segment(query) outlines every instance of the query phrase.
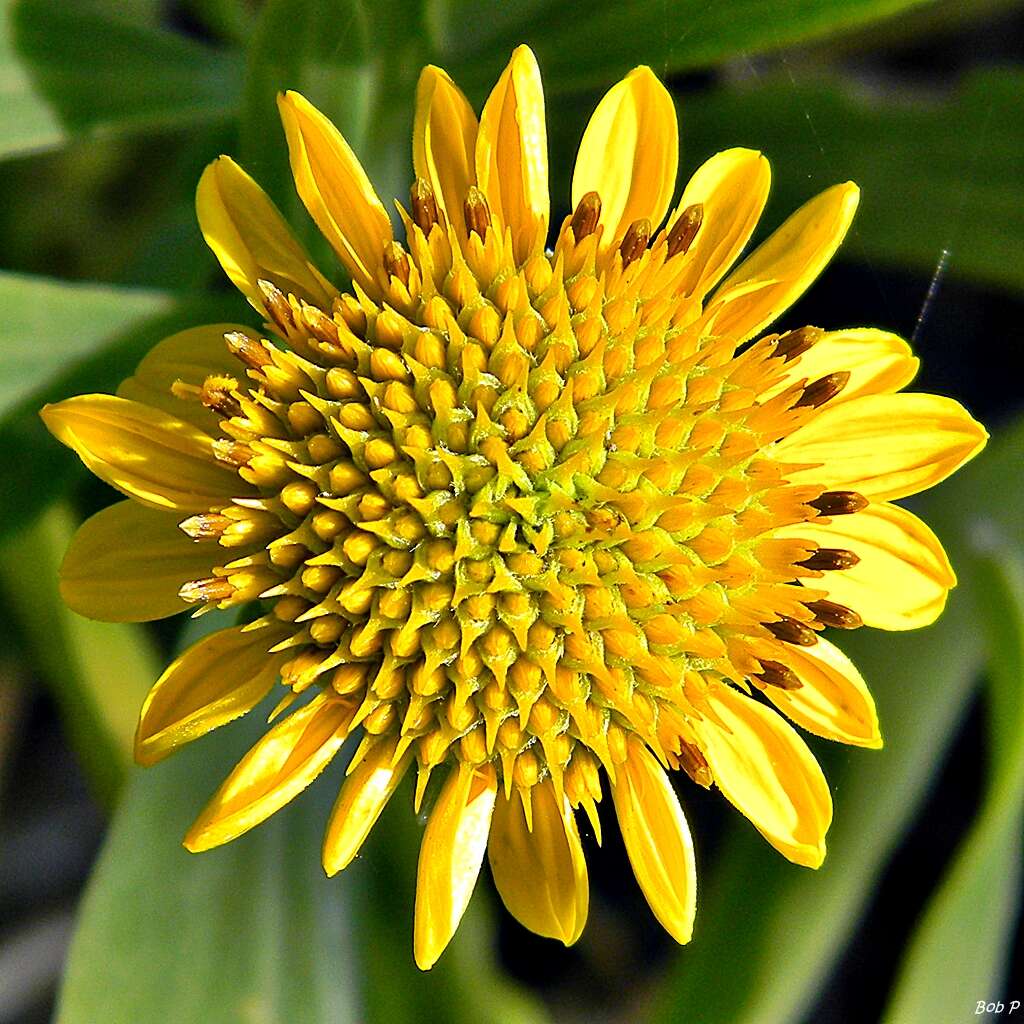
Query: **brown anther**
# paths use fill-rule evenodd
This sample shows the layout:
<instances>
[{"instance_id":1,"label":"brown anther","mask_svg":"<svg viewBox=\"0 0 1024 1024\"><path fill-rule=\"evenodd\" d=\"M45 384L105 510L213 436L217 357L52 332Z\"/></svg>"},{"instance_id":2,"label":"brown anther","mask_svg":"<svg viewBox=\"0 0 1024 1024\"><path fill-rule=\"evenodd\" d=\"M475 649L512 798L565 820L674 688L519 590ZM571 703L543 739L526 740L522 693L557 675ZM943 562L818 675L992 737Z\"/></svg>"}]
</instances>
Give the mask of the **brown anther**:
<instances>
[{"instance_id":1,"label":"brown anther","mask_svg":"<svg viewBox=\"0 0 1024 1024\"><path fill-rule=\"evenodd\" d=\"M783 617L778 621L764 623L765 627L778 639L787 643L807 647L813 646L817 641L817 636L815 632L796 620L788 617Z\"/></svg>"},{"instance_id":2,"label":"brown anther","mask_svg":"<svg viewBox=\"0 0 1024 1024\"><path fill-rule=\"evenodd\" d=\"M440 221L436 200L432 188L424 179L420 178L415 181L411 187L410 194L410 201L413 221L422 230L425 235L429 235L431 228Z\"/></svg>"},{"instance_id":3,"label":"brown anther","mask_svg":"<svg viewBox=\"0 0 1024 1024\"><path fill-rule=\"evenodd\" d=\"M408 285L410 272L410 264L404 249L399 243L393 241L384 246L383 261L384 268L389 277L397 278L404 285Z\"/></svg>"},{"instance_id":4,"label":"brown anther","mask_svg":"<svg viewBox=\"0 0 1024 1024\"><path fill-rule=\"evenodd\" d=\"M340 339L338 328L334 320L317 307L304 303L301 308L303 324L318 340L331 345L338 345Z\"/></svg>"},{"instance_id":5,"label":"brown anther","mask_svg":"<svg viewBox=\"0 0 1024 1024\"><path fill-rule=\"evenodd\" d=\"M786 362L791 361L808 350L826 333L818 327L806 326L786 333L776 340L773 356L782 358Z\"/></svg>"},{"instance_id":6,"label":"brown anther","mask_svg":"<svg viewBox=\"0 0 1024 1024\"><path fill-rule=\"evenodd\" d=\"M642 256L646 249L651 236L651 222L646 218L641 218L630 225L624 237L619 249L623 267L626 267Z\"/></svg>"},{"instance_id":7,"label":"brown anther","mask_svg":"<svg viewBox=\"0 0 1024 1024\"><path fill-rule=\"evenodd\" d=\"M810 407L816 408L821 406L839 394L845 387L849 380L851 375L849 371L840 371L825 376L814 381L805 387L803 392L794 404L794 408Z\"/></svg>"},{"instance_id":8,"label":"brown anther","mask_svg":"<svg viewBox=\"0 0 1024 1024\"><path fill-rule=\"evenodd\" d=\"M843 605L825 600L806 602L806 607L813 613L817 621L826 626L844 629L854 629L863 625L863 620L859 614Z\"/></svg>"},{"instance_id":9,"label":"brown anther","mask_svg":"<svg viewBox=\"0 0 1024 1024\"><path fill-rule=\"evenodd\" d=\"M712 785L714 778L709 765L700 749L693 744L683 741L678 756L680 766L694 782L706 789Z\"/></svg>"},{"instance_id":10,"label":"brown anther","mask_svg":"<svg viewBox=\"0 0 1024 1024\"><path fill-rule=\"evenodd\" d=\"M224 600L232 597L236 590L227 577L214 576L187 582L179 589L178 594L181 599L189 603Z\"/></svg>"},{"instance_id":11,"label":"brown anther","mask_svg":"<svg viewBox=\"0 0 1024 1024\"><path fill-rule=\"evenodd\" d=\"M205 379L200 391L200 399L203 405L223 416L228 417L240 416L243 410L239 400L231 393L238 389L238 381L231 377L218 375L211 375Z\"/></svg>"},{"instance_id":12,"label":"brown anther","mask_svg":"<svg viewBox=\"0 0 1024 1024\"><path fill-rule=\"evenodd\" d=\"M238 467L248 465L255 456L255 452L246 444L228 439L215 439L212 445L214 457L219 461L225 464Z\"/></svg>"},{"instance_id":13,"label":"brown anther","mask_svg":"<svg viewBox=\"0 0 1024 1024\"><path fill-rule=\"evenodd\" d=\"M285 294L271 282L261 278L257 283L264 300L264 305L269 316L280 329L287 334L295 325L292 309Z\"/></svg>"},{"instance_id":14,"label":"brown anther","mask_svg":"<svg viewBox=\"0 0 1024 1024\"><path fill-rule=\"evenodd\" d=\"M179 523L179 528L187 535L195 540L214 538L219 538L228 527L232 524L233 520L224 515L212 513L194 515Z\"/></svg>"},{"instance_id":15,"label":"brown anther","mask_svg":"<svg viewBox=\"0 0 1024 1024\"><path fill-rule=\"evenodd\" d=\"M261 343L240 332L228 332L224 336L229 352L252 369L258 369L272 362L272 357Z\"/></svg>"},{"instance_id":16,"label":"brown anther","mask_svg":"<svg viewBox=\"0 0 1024 1024\"><path fill-rule=\"evenodd\" d=\"M483 192L475 186L471 186L464 204L464 214L466 226L469 233L475 232L481 239L485 239L490 220L489 209Z\"/></svg>"},{"instance_id":17,"label":"brown anther","mask_svg":"<svg viewBox=\"0 0 1024 1024\"><path fill-rule=\"evenodd\" d=\"M791 669L776 661L760 659L762 671L755 674L752 678L759 680L764 684L777 687L785 690L793 690L798 689L804 684Z\"/></svg>"},{"instance_id":18,"label":"brown anther","mask_svg":"<svg viewBox=\"0 0 1024 1024\"><path fill-rule=\"evenodd\" d=\"M601 200L599 194L595 191L590 191L583 196L577 205L571 221L571 227L574 238L577 243L595 231L599 222L601 210Z\"/></svg>"},{"instance_id":19,"label":"brown anther","mask_svg":"<svg viewBox=\"0 0 1024 1024\"><path fill-rule=\"evenodd\" d=\"M671 258L678 254L687 252L692 244L702 224L704 208L700 202L689 206L684 209L669 232L667 238L667 258Z\"/></svg>"},{"instance_id":20,"label":"brown anther","mask_svg":"<svg viewBox=\"0 0 1024 1024\"><path fill-rule=\"evenodd\" d=\"M868 506L869 502L864 496L854 491L845 490L843 491L826 491L808 503L823 516L831 516L855 513L862 510Z\"/></svg>"},{"instance_id":21,"label":"brown anther","mask_svg":"<svg viewBox=\"0 0 1024 1024\"><path fill-rule=\"evenodd\" d=\"M858 564L860 560L859 556L853 552L845 549L820 548L811 555L797 564L814 571L825 571L849 569Z\"/></svg>"}]
</instances>

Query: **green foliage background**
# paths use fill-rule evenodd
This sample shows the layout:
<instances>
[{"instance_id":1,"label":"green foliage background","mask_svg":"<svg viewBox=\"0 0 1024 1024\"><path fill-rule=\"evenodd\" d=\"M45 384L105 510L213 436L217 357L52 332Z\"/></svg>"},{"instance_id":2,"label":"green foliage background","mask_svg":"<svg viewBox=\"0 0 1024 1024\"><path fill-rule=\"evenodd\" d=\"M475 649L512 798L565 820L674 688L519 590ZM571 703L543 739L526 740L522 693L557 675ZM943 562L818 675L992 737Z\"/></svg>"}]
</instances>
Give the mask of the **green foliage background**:
<instances>
[{"instance_id":1,"label":"green foliage background","mask_svg":"<svg viewBox=\"0 0 1024 1024\"><path fill-rule=\"evenodd\" d=\"M567 1001L511 981L497 954L493 900L484 883L451 949L429 976L413 969L410 952L412 889L419 824L404 805L384 817L364 857L339 881L322 878L317 853L332 790L324 784L231 847L194 858L177 845L190 817L251 740L258 713L146 773L130 770L128 752L137 706L165 656L213 625L215 616L162 631L85 622L61 606L55 572L71 531L97 494L74 457L47 436L36 415L42 402L88 390L112 390L153 341L186 326L245 315L244 301L217 286L217 270L194 224L192 194L201 168L221 151L236 154L284 210L325 266L333 265L291 189L274 100L279 88L297 88L333 117L363 160L381 195L406 195L410 174L409 140L416 75L428 61L446 67L478 106L517 42L533 45L546 78L555 208L565 210L573 151L599 93L636 63L648 63L673 85L680 106L684 169L729 145L755 146L772 159L775 185L766 221L774 224L824 184L853 177L866 196L847 258L928 275L946 250L952 277L1001 293L1024 292L1024 120L1019 116L1024 73L1016 66L986 67L925 97L853 81L840 58L863 49L944 31L1007 6L898 0L663 0L489 3L472 0L186 0L6 0L0 25L0 327L0 582L7 608L0 685L48 687L95 793L112 815L110 834L82 903L58 1008L59 1024L207 1024L434 1020L540 1022L566 1011ZM1008 423L979 460L919 504L946 544L962 581L940 626L909 635L856 635L845 645L874 687L887 741L883 752L827 751L837 810L826 866L815 874L785 864L742 822L732 822L703 866L697 941L637 977L621 1018L699 1024L782 1024L804 1020L852 935L882 872L919 809L980 678L985 679L991 757L978 813L903 953L883 1021L894 1024L968 1019L978 999L1002 998L1020 896L1024 779L1024 536L1023 423ZM583 938L583 970L600 972L602 952Z\"/></svg>"}]
</instances>

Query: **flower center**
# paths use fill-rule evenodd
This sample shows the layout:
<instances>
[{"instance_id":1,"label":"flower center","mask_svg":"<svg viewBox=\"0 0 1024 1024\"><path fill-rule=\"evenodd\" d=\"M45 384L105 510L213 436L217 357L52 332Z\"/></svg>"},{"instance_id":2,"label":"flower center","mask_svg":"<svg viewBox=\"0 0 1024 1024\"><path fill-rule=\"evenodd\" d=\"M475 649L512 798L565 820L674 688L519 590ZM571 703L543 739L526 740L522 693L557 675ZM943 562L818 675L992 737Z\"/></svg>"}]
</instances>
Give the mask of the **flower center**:
<instances>
[{"instance_id":1,"label":"flower center","mask_svg":"<svg viewBox=\"0 0 1024 1024\"><path fill-rule=\"evenodd\" d=\"M601 248L600 197L590 192L563 226L553 251L516 265L509 236L493 225L481 192L469 190L461 235L443 221L428 186L419 181L412 190L406 249L392 242L381 256L389 284L381 296L342 295L331 310L314 308L262 281L270 324L289 350L236 333L226 338L246 377L210 377L194 396L225 417L215 451L260 493L181 524L190 537L215 540L242 555L182 589L183 598L228 606L257 599L273 603L272 616L295 627L282 677L294 695L316 684L351 698L369 743L388 734L403 751L415 744L423 786L432 768L453 755L472 764L497 760L506 786L529 787L548 776L586 807L599 797L598 764L614 771L632 733L706 786L711 776L687 721L710 680L790 688L800 683L776 655L780 645L814 645L821 625L856 626L857 616L813 589L813 577L855 564L851 552L771 537L775 527L863 508L860 495L789 485L770 448L841 391L848 374L782 387L784 366L817 340L814 328L764 339L743 351L701 328L699 303L685 302L688 252L702 225L702 209L692 206L654 240L647 220L632 225L618 245Z\"/></svg>"}]
</instances>

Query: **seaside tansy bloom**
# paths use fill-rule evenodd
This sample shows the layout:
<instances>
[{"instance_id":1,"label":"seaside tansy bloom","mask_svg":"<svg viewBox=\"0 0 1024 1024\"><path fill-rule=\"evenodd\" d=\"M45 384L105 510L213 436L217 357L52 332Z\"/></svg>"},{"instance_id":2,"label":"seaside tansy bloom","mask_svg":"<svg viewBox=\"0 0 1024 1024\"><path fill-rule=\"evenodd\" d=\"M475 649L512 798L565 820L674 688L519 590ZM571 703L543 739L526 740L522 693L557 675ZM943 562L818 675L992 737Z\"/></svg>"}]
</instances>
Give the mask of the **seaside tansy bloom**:
<instances>
[{"instance_id":1,"label":"seaside tansy bloom","mask_svg":"<svg viewBox=\"0 0 1024 1024\"><path fill-rule=\"evenodd\" d=\"M769 194L769 164L758 152L733 148L706 161L676 199L677 121L670 96L648 68L637 68L604 96L585 131L572 179L571 214L551 232L543 93L534 54L518 48L478 117L448 75L429 66L420 77L413 142L414 179L401 241L357 158L333 125L297 93L279 97L297 191L352 280L344 291L314 266L260 187L226 156L206 169L197 191L200 227L223 268L265 321L264 330L216 323L163 340L113 396L87 395L45 407L44 421L96 474L129 497L84 523L61 568L64 597L80 613L119 622L258 603L258 618L203 638L166 669L142 707L135 757L146 766L260 704L280 679L284 689L267 731L215 794L184 840L193 852L221 845L268 818L325 770L350 736L355 746L324 836L323 865L331 875L348 865L406 773L414 773L416 808L437 777L420 853L414 927L415 961L429 969L455 932L486 854L502 900L527 928L570 944L580 936L588 911L587 873L575 812L581 808L600 837L596 803L609 790L634 873L659 921L679 943L690 940L697 898L693 844L667 769L722 792L788 860L815 868L822 862L833 805L820 767L796 729L867 748L882 744L873 701L859 674L822 628L912 629L935 620L955 579L937 538L894 501L939 482L982 448L986 432L952 399L901 391L918 366L903 340L878 329L765 331L804 291L835 253L853 218L859 190L843 183L810 200L736 268Z\"/></svg>"}]
</instances>

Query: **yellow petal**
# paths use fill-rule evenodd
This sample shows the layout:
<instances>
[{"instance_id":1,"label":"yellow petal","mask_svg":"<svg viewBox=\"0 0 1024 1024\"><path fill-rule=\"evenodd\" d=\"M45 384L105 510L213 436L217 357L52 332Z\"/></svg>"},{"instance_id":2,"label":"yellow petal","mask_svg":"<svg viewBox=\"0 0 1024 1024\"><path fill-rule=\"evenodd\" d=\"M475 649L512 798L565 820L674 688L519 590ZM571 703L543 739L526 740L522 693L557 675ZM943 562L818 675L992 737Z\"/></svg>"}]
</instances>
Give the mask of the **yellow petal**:
<instances>
[{"instance_id":1,"label":"yellow petal","mask_svg":"<svg viewBox=\"0 0 1024 1024\"><path fill-rule=\"evenodd\" d=\"M434 66L426 66L419 77L413 136L413 159L416 176L427 181L434 193L436 200L461 240L465 240L466 232L463 207L469 188L476 182L475 155L477 132L477 119L468 101L446 72Z\"/></svg>"},{"instance_id":2,"label":"yellow petal","mask_svg":"<svg viewBox=\"0 0 1024 1024\"><path fill-rule=\"evenodd\" d=\"M805 204L752 253L722 284L709 303L705 321L711 333L741 341L756 334L769 324L796 300L822 271L839 247L852 221L859 199L859 189L851 181L830 188Z\"/></svg>"},{"instance_id":3,"label":"yellow petal","mask_svg":"<svg viewBox=\"0 0 1024 1024\"><path fill-rule=\"evenodd\" d=\"M605 95L593 113L580 145L572 180L572 205L574 209L586 192L597 191L602 201L600 221L604 229L602 247L608 247L619 241L633 222L646 217L655 229L664 218L673 194L678 163L678 125L671 96L649 67L641 66L632 71Z\"/></svg>"},{"instance_id":4,"label":"yellow petal","mask_svg":"<svg viewBox=\"0 0 1024 1024\"><path fill-rule=\"evenodd\" d=\"M89 618L114 622L139 622L160 619L182 611L188 606L178 596L178 590L185 582L210 575L213 565L220 561L218 549L192 541L178 528L179 514L149 508L132 501L123 501L106 508L83 523L73 538L60 568L60 590L65 603L76 612Z\"/></svg>"},{"instance_id":5,"label":"yellow petal","mask_svg":"<svg viewBox=\"0 0 1024 1024\"><path fill-rule=\"evenodd\" d=\"M779 660L794 671L803 684L800 688L791 690L768 686L765 691L766 696L795 723L817 735L844 743L873 748L881 747L882 743L874 701L857 669L845 654L825 639L819 638L815 646L806 648L788 645Z\"/></svg>"},{"instance_id":6,"label":"yellow petal","mask_svg":"<svg viewBox=\"0 0 1024 1024\"><path fill-rule=\"evenodd\" d=\"M414 928L414 952L416 963L422 971L430 969L444 950L454 933L469 902L484 856L497 789L497 777L493 765L487 764L478 769L461 762L451 773L430 815L423 837L418 862Z\"/></svg>"},{"instance_id":7,"label":"yellow petal","mask_svg":"<svg viewBox=\"0 0 1024 1024\"><path fill-rule=\"evenodd\" d=\"M191 852L200 852L230 841L259 824L307 788L327 765L344 742L354 711L353 705L339 701L336 695L327 692L321 694L270 729L241 760L202 812L185 837L184 844Z\"/></svg>"},{"instance_id":8,"label":"yellow petal","mask_svg":"<svg viewBox=\"0 0 1024 1024\"><path fill-rule=\"evenodd\" d=\"M956 578L940 542L927 525L909 511L888 503L876 503L858 513L836 517L827 525L808 523L783 528L777 535L813 541L821 547L847 549L859 556L860 560L852 569L825 572L821 578L809 581L810 585L827 593L828 599L855 610L868 626L890 630L908 630L928 625L936 620L944 608L948 592L956 583Z\"/></svg>"},{"instance_id":9,"label":"yellow petal","mask_svg":"<svg viewBox=\"0 0 1024 1024\"><path fill-rule=\"evenodd\" d=\"M851 375L845 387L829 404L833 406L868 393L892 393L906 386L916 374L920 362L912 355L909 345L897 335L881 330L864 328L827 332L805 353L785 365L785 377L778 385L760 396L762 402L804 378L812 381L838 371L848 371Z\"/></svg>"},{"instance_id":10,"label":"yellow petal","mask_svg":"<svg viewBox=\"0 0 1024 1024\"><path fill-rule=\"evenodd\" d=\"M271 281L286 294L291 293L319 307L329 309L336 290L316 269L305 250L294 237L277 208L256 182L229 157L223 155L205 168L197 189L196 206L200 229L228 277L257 310L266 312L257 282L262 278Z\"/></svg>"},{"instance_id":11,"label":"yellow petal","mask_svg":"<svg viewBox=\"0 0 1024 1024\"><path fill-rule=\"evenodd\" d=\"M984 447L988 432L956 401L946 397L915 393L864 395L833 407L827 406L813 419L776 446L776 457L786 462L818 465L787 474L792 483L813 483L828 489L853 489L874 500L887 500L914 494L945 479Z\"/></svg>"},{"instance_id":12,"label":"yellow petal","mask_svg":"<svg viewBox=\"0 0 1024 1024\"><path fill-rule=\"evenodd\" d=\"M691 836L679 802L665 772L651 753L641 743L632 743L627 761L617 768L612 791L616 815L634 874L656 918L677 942L685 945L691 938L696 908L696 868Z\"/></svg>"},{"instance_id":13,"label":"yellow petal","mask_svg":"<svg viewBox=\"0 0 1024 1024\"><path fill-rule=\"evenodd\" d=\"M503 794L497 798L488 847L488 856L495 884L507 909L524 927L542 936L559 940L568 946L576 942L586 922L589 899L587 868L578 831L571 807L563 795L560 802L551 783L545 782L531 788L532 831L528 826L521 797L515 790L507 800Z\"/></svg>"},{"instance_id":14,"label":"yellow petal","mask_svg":"<svg viewBox=\"0 0 1024 1024\"><path fill-rule=\"evenodd\" d=\"M107 395L95 394L75 397L46 407L40 413L48 429L57 439L74 450L93 473L122 492L152 507L187 512L200 512L222 506L234 496L246 494L252 489L239 478L233 469L215 462L211 437L193 425L167 413L130 400Z\"/></svg>"},{"instance_id":15,"label":"yellow petal","mask_svg":"<svg viewBox=\"0 0 1024 1024\"><path fill-rule=\"evenodd\" d=\"M332 876L346 867L354 858L403 777L411 761L411 754L401 758L397 764L392 763L396 747L394 742L379 742L364 757L344 782L333 808L325 836L322 853L323 867L328 876Z\"/></svg>"},{"instance_id":16,"label":"yellow petal","mask_svg":"<svg viewBox=\"0 0 1024 1024\"><path fill-rule=\"evenodd\" d=\"M376 281L384 247L393 237L389 218L358 159L331 121L298 93L289 91L279 96L278 103L288 143L292 171L298 193L310 214L354 279L366 289L377 291Z\"/></svg>"},{"instance_id":17,"label":"yellow petal","mask_svg":"<svg viewBox=\"0 0 1024 1024\"><path fill-rule=\"evenodd\" d=\"M685 188L681 200L669 219L669 226L689 207L699 204L703 207L701 226L691 246L687 273L681 278L678 289L681 293L702 298L727 272L749 240L761 215L770 189L771 175L769 163L761 153L750 149L735 148L715 154L697 170Z\"/></svg>"},{"instance_id":18,"label":"yellow petal","mask_svg":"<svg viewBox=\"0 0 1024 1024\"><path fill-rule=\"evenodd\" d=\"M223 416L196 401L179 397L171 392L171 387L178 381L198 387L211 375L239 375L245 368L229 351L223 336L230 332L242 333L256 340L256 336L249 327L232 324L211 324L185 330L165 338L150 350L137 367L133 375L122 382L117 391L118 396L162 410L187 421L213 435L219 434L219 424Z\"/></svg>"},{"instance_id":19,"label":"yellow petal","mask_svg":"<svg viewBox=\"0 0 1024 1024\"><path fill-rule=\"evenodd\" d=\"M487 199L492 216L499 226L511 228L515 258L522 264L545 241L549 216L548 161L543 87L535 56L527 46L520 45L513 53L510 61L484 106L477 137L475 159L477 183Z\"/></svg>"},{"instance_id":20,"label":"yellow petal","mask_svg":"<svg viewBox=\"0 0 1024 1024\"><path fill-rule=\"evenodd\" d=\"M185 744L245 714L264 698L276 681L280 665L287 655L267 653L283 636L280 630L257 630L243 631L245 627L234 627L211 634L189 648L168 667L148 693L142 709L135 739L135 759L139 764L148 766L156 763Z\"/></svg>"},{"instance_id":21,"label":"yellow petal","mask_svg":"<svg viewBox=\"0 0 1024 1024\"><path fill-rule=\"evenodd\" d=\"M777 713L726 685L709 688L707 698L713 711L722 724L707 719L697 724L706 758L722 794L753 823L771 844L793 862L817 868L825 857L825 835L832 818L832 804L828 786L817 762L801 738Z\"/></svg>"}]
</instances>

